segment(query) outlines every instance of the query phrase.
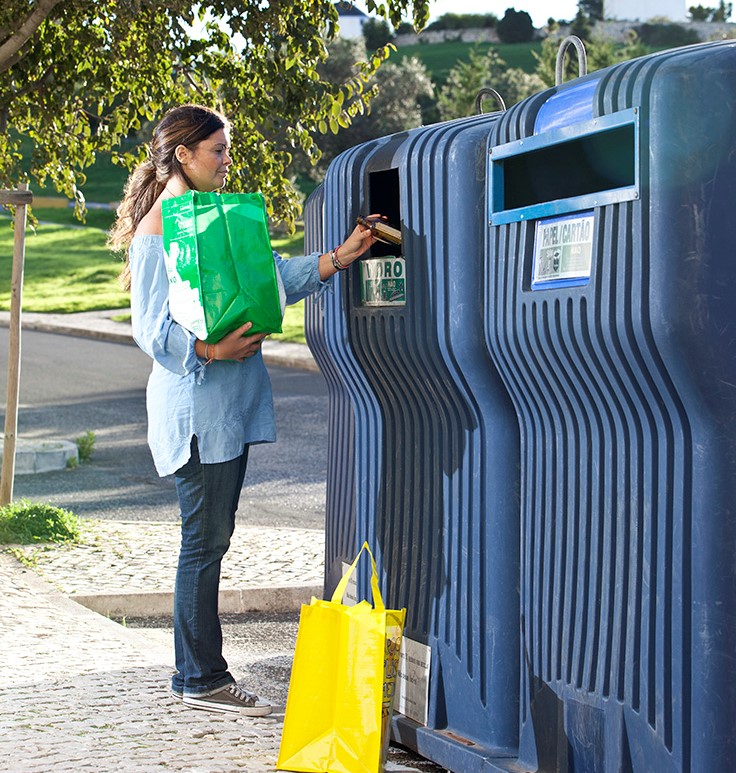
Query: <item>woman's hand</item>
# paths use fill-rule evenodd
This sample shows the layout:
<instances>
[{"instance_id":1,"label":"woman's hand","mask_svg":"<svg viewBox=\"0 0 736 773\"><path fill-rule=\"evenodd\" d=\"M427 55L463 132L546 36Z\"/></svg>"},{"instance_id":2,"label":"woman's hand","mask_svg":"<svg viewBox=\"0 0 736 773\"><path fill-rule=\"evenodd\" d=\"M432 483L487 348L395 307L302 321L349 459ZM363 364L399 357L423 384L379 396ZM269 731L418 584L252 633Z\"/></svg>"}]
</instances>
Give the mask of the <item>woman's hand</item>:
<instances>
[{"instance_id":1,"label":"woman's hand","mask_svg":"<svg viewBox=\"0 0 736 773\"><path fill-rule=\"evenodd\" d=\"M356 260L372 246L378 240L369 226L358 224L348 237L338 249L338 258L340 263L344 265L349 265ZM367 220L376 219L386 219L383 215L374 214L368 216Z\"/></svg>"},{"instance_id":2,"label":"woman's hand","mask_svg":"<svg viewBox=\"0 0 736 773\"><path fill-rule=\"evenodd\" d=\"M336 273L338 270L346 268L367 251L377 240L371 228L359 223L343 243L330 252L320 256L319 267L320 278L324 280ZM370 215L368 219L387 219L381 215Z\"/></svg>"},{"instance_id":3,"label":"woman's hand","mask_svg":"<svg viewBox=\"0 0 736 773\"><path fill-rule=\"evenodd\" d=\"M251 335L246 335L248 330L252 329L252 323L248 322L225 336L215 344L206 344L198 340L195 346L198 355L208 360L231 360L240 362L255 355L260 349L263 341L267 334L259 333Z\"/></svg>"}]
</instances>

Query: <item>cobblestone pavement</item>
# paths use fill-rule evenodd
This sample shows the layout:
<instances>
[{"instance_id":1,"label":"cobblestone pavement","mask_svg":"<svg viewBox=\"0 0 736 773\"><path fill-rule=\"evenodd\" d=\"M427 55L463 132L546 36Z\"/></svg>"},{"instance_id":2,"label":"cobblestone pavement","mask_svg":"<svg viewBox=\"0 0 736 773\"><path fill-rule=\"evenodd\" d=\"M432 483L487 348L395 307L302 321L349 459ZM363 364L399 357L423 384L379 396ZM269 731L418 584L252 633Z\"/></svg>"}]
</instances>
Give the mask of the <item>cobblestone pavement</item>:
<instances>
[{"instance_id":1,"label":"cobblestone pavement","mask_svg":"<svg viewBox=\"0 0 736 773\"><path fill-rule=\"evenodd\" d=\"M179 532L176 523L131 523L88 521L81 545L22 546L12 549L34 568L28 568L9 555L0 553L0 582L5 590L0 601L0 639L4 645L0 664L0 762L8 772L173 770L178 771L274 771L283 718L283 705L269 717L256 719L224 717L188 709L167 694L172 668L172 650L79 605L71 599L82 594L134 595L136 591L173 591ZM223 588L246 588L264 585L316 585L322 582L323 531L239 528L223 565Z\"/></svg>"},{"instance_id":2,"label":"cobblestone pavement","mask_svg":"<svg viewBox=\"0 0 736 773\"><path fill-rule=\"evenodd\" d=\"M173 592L180 535L179 524L174 522L133 522L85 520L82 543L70 545L19 546L14 549L24 556L42 576L72 598L76 595L134 593L157 591ZM279 528L266 529L237 525L231 542L231 546L223 561L221 580L221 589L261 587L316 586L323 583L324 551L324 531L318 530Z\"/></svg>"},{"instance_id":3,"label":"cobblestone pavement","mask_svg":"<svg viewBox=\"0 0 736 773\"><path fill-rule=\"evenodd\" d=\"M10 773L47 773L51 771L144 771L167 770L199 772L212 771L274 771L284 708L265 718L233 718L189 710L166 692L171 671L170 654L144 637L74 603L7 554L0 554L0 581L5 592L0 596L0 639L3 644L3 656L0 660L0 765Z\"/></svg>"},{"instance_id":4,"label":"cobblestone pavement","mask_svg":"<svg viewBox=\"0 0 736 773\"><path fill-rule=\"evenodd\" d=\"M147 577L165 587L172 577L170 567L157 565L172 544L172 524L100 524L94 524L92 543L74 548L24 548L16 554L36 565L32 569L7 552L0 552L0 643L0 769L9 773L146 772L163 770L212 773L275 771L284 715L283 689L276 695L261 694L269 700L281 699L270 716L261 718L226 717L189 709L168 694L168 683L173 670L171 640L126 627L73 601L65 589L114 588L129 582L140 588L140 579L130 568L135 562L140 571L148 556ZM294 579L314 581L314 565L307 570L308 536L316 546L319 541L296 530L274 530L272 535L247 533L260 530L241 529L241 540L253 539L249 552L267 551L273 560L268 571L255 576L235 543L230 551L230 580L242 569L241 580L277 579L286 562ZM392 746L386 771L440 770ZM251 654L255 664L289 659L293 652L260 652L256 646ZM149 538L162 536L154 551L143 551L135 532ZM301 569L288 559L289 553L301 558ZM108 545L103 543L108 537L117 537Z\"/></svg>"}]
</instances>

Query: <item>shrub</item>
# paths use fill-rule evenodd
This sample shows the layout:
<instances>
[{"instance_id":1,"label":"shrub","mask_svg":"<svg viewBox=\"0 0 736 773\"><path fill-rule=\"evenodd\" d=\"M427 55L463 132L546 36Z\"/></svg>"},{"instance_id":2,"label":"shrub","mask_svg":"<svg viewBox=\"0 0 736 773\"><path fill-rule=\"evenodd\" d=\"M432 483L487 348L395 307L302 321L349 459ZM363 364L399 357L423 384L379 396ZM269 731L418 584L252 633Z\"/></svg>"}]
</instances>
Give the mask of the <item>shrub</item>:
<instances>
[{"instance_id":1,"label":"shrub","mask_svg":"<svg viewBox=\"0 0 736 773\"><path fill-rule=\"evenodd\" d=\"M78 437L75 441L77 447L79 460L81 462L85 462L90 460L93 452L96 440L95 434L91 431L87 431L83 436Z\"/></svg>"},{"instance_id":2,"label":"shrub","mask_svg":"<svg viewBox=\"0 0 736 773\"><path fill-rule=\"evenodd\" d=\"M584 41L587 53L587 69L589 73L612 65L618 62L625 61L642 56L647 52L635 32L631 31L623 45L615 43L611 40L597 37ZM550 36L542 42L540 53L534 53L537 63L536 73L545 86L555 86L556 63L560 42L555 36ZM574 49L568 48L563 70L563 80L567 81L579 76L578 64Z\"/></svg>"},{"instance_id":3,"label":"shrub","mask_svg":"<svg viewBox=\"0 0 736 773\"><path fill-rule=\"evenodd\" d=\"M635 28L641 43L647 46L662 48L673 48L698 43L700 39L698 34L695 30L676 24L643 24Z\"/></svg>"},{"instance_id":4,"label":"shrub","mask_svg":"<svg viewBox=\"0 0 736 773\"><path fill-rule=\"evenodd\" d=\"M692 21L708 21L714 12L714 9L710 7L705 7L701 5L689 7L688 10Z\"/></svg>"},{"instance_id":5,"label":"shrub","mask_svg":"<svg viewBox=\"0 0 736 773\"><path fill-rule=\"evenodd\" d=\"M76 542L80 536L80 520L72 512L45 503L33 503L23 499L0 508L0 544L31 544L39 542Z\"/></svg>"},{"instance_id":6,"label":"shrub","mask_svg":"<svg viewBox=\"0 0 736 773\"><path fill-rule=\"evenodd\" d=\"M446 13L426 28L429 31L475 29L492 28L497 25L498 19L494 14L464 14Z\"/></svg>"},{"instance_id":7,"label":"shrub","mask_svg":"<svg viewBox=\"0 0 736 773\"><path fill-rule=\"evenodd\" d=\"M526 73L517 68L508 68L495 48L490 48L484 55L479 48L473 48L468 61L459 61L452 69L445 84L438 95L438 107L442 121L472 115L475 111L475 100L482 87L492 87L499 93L508 107L543 89L544 85L538 76ZM496 110L500 107L492 102L485 109Z\"/></svg>"},{"instance_id":8,"label":"shrub","mask_svg":"<svg viewBox=\"0 0 736 773\"><path fill-rule=\"evenodd\" d=\"M585 42L591 38L592 28L591 19L579 9L571 25L570 34L575 35Z\"/></svg>"},{"instance_id":9,"label":"shrub","mask_svg":"<svg viewBox=\"0 0 736 773\"><path fill-rule=\"evenodd\" d=\"M416 33L414 26L408 22L401 22L395 30L397 35L408 34L412 34Z\"/></svg>"}]
</instances>

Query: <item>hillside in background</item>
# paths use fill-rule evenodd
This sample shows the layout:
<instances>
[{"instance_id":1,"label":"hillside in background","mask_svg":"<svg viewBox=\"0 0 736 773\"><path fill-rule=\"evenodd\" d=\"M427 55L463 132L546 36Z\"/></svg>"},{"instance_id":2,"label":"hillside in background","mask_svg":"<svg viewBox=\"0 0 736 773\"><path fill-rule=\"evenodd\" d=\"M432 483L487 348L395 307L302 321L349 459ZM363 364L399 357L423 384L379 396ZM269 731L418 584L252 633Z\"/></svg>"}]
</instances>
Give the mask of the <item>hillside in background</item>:
<instances>
[{"instance_id":1,"label":"hillside in background","mask_svg":"<svg viewBox=\"0 0 736 773\"><path fill-rule=\"evenodd\" d=\"M474 48L484 53L490 48L495 48L504 62L510 68L518 68L532 74L538 64L533 52L541 52L541 41L509 44L493 43L468 43L456 40L437 43L403 46L393 53L390 60L397 61L409 57L417 57L428 70L435 85L443 85L450 70L460 61L467 61Z\"/></svg>"}]
</instances>

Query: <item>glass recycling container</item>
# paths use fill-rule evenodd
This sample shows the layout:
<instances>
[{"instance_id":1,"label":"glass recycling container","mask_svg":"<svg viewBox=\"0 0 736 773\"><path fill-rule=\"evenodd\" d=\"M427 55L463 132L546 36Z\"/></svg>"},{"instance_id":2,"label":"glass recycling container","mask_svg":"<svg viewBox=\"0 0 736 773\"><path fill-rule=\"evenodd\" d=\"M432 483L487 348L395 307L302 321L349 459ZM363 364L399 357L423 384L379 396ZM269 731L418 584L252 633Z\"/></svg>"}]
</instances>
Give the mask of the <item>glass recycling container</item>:
<instances>
[{"instance_id":1,"label":"glass recycling container","mask_svg":"<svg viewBox=\"0 0 736 773\"><path fill-rule=\"evenodd\" d=\"M331 163L323 184L310 198L305 209L305 243L308 250L328 251L342 242L360 216L381 213L401 234L401 245L377 241L367 256L336 276L332 289L306 304L306 336L317 363L327 379L330 398L326 530L326 586L329 593L366 539L378 559L387 606L408 609L393 732L397 741L454 770L477 770L490 752L512 755L518 747L519 599L519 430L513 404L493 363L484 338L483 286L487 136L500 114L494 113L429 126L369 142L346 151Z\"/></svg>"}]
</instances>

